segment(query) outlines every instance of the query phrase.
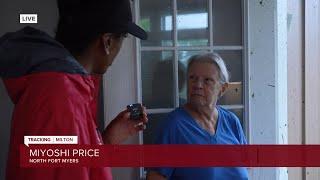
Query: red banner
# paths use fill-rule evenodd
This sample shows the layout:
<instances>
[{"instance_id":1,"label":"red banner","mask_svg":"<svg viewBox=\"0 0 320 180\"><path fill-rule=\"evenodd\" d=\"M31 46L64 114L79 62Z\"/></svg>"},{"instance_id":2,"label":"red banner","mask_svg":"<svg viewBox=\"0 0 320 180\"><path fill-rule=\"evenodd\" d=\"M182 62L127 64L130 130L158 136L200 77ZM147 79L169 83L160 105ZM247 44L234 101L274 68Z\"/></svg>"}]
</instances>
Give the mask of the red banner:
<instances>
[{"instance_id":1,"label":"red banner","mask_svg":"<svg viewBox=\"0 0 320 180\"><path fill-rule=\"evenodd\" d=\"M20 165L23 167L78 167L82 166L99 167L201 167L224 166L265 167L320 167L320 145L99 145L95 146L89 145L31 145L28 147L21 144L20 151Z\"/></svg>"}]
</instances>

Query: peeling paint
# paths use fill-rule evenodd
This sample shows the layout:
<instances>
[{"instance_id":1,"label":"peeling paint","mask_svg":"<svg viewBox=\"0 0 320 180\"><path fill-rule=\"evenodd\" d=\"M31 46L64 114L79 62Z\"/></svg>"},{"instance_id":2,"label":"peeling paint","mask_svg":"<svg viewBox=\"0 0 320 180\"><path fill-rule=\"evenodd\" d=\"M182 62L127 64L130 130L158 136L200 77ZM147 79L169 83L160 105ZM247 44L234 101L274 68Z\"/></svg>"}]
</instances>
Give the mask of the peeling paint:
<instances>
[{"instance_id":1,"label":"peeling paint","mask_svg":"<svg viewBox=\"0 0 320 180\"><path fill-rule=\"evenodd\" d=\"M275 87L275 85L269 84L268 85L268 86L273 87Z\"/></svg>"}]
</instances>

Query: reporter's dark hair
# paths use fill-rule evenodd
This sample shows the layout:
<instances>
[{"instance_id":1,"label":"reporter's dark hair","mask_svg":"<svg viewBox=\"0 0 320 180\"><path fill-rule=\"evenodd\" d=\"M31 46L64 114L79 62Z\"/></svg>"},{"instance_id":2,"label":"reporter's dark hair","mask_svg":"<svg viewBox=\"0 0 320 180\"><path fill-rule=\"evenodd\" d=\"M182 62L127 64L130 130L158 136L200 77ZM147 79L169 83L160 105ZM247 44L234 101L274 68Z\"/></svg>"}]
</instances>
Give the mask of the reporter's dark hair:
<instances>
[{"instance_id":1,"label":"reporter's dark hair","mask_svg":"<svg viewBox=\"0 0 320 180\"><path fill-rule=\"evenodd\" d=\"M81 55L88 47L92 42L98 38L101 34L106 33L112 33L114 38L120 37L127 32L121 33L127 29L118 30L113 28L114 26L111 21L113 20L107 12L113 13L114 4L109 5L111 1L101 0L90 1L86 0L57 0L58 7L59 11L59 20L58 25L56 31L56 35L55 39L58 41L75 56ZM112 3L118 2L113 0Z\"/></svg>"},{"instance_id":2,"label":"reporter's dark hair","mask_svg":"<svg viewBox=\"0 0 320 180\"><path fill-rule=\"evenodd\" d=\"M93 28L89 29L89 28L77 23L73 23L72 24L71 19L64 18L60 18L58 24L56 32L56 36L55 39L62 44L65 48L69 50L72 55L76 56L80 55L88 48L89 44L95 40L97 38L98 38L100 33L98 32Z\"/></svg>"},{"instance_id":3,"label":"reporter's dark hair","mask_svg":"<svg viewBox=\"0 0 320 180\"><path fill-rule=\"evenodd\" d=\"M74 55L79 55L84 52L85 49L88 48L89 44L99 36L99 33L97 29L88 25L84 19L86 16L84 10L80 9L86 6L82 5L80 7L81 3L85 4L86 1L78 0L79 3L77 5L76 0L57 0L58 7L59 11L59 19L56 31L55 39L59 42ZM97 21L99 19L94 19Z\"/></svg>"},{"instance_id":4,"label":"reporter's dark hair","mask_svg":"<svg viewBox=\"0 0 320 180\"><path fill-rule=\"evenodd\" d=\"M108 32L103 32L98 28L100 27L93 27L84 23L72 21L71 17L68 17L71 19L65 18L60 18L57 27L55 39L63 45L73 56L77 56L82 54L94 40L96 40L102 33L106 33ZM119 39L117 38L125 37L128 35L125 33L112 33L114 38Z\"/></svg>"}]
</instances>

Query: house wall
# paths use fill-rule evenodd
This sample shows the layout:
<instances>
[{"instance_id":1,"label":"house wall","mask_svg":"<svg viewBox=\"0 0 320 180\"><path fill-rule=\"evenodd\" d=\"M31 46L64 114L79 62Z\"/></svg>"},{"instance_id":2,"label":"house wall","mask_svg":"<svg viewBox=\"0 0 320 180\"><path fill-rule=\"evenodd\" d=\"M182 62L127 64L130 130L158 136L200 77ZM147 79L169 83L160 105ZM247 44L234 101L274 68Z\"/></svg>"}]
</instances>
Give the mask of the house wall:
<instances>
[{"instance_id":1,"label":"house wall","mask_svg":"<svg viewBox=\"0 0 320 180\"><path fill-rule=\"evenodd\" d=\"M320 122L319 124L320 116L320 53L320 0L305 0L305 54L304 58L305 68L305 117L305 144L320 144ZM306 168L305 173L306 180L315 180L320 178L320 168Z\"/></svg>"},{"instance_id":2,"label":"house wall","mask_svg":"<svg viewBox=\"0 0 320 180\"><path fill-rule=\"evenodd\" d=\"M136 103L137 98L136 96L137 92L136 83L136 77L135 66L136 62L135 55L135 42L133 37L130 34L125 40L121 49L118 55L114 61L112 65L108 70L104 77L105 83L104 91L105 99L106 125L120 112L124 110L128 104ZM113 177L115 180L130 179L139 179L139 168L112 168ZM138 135L137 135L127 140L124 144L139 144L139 139Z\"/></svg>"},{"instance_id":3,"label":"house wall","mask_svg":"<svg viewBox=\"0 0 320 180\"><path fill-rule=\"evenodd\" d=\"M288 142L290 144L304 144L304 133L303 129L304 125L304 100L305 102L304 93L304 89L302 88L304 85L304 74L302 73L304 70L304 27L302 26L304 22L304 5L303 0L288 0L288 49L287 53L288 59L288 137L289 135ZM297 167L293 168L288 168L289 176L289 180L302 180L304 172L303 169L304 168Z\"/></svg>"},{"instance_id":4,"label":"house wall","mask_svg":"<svg viewBox=\"0 0 320 180\"><path fill-rule=\"evenodd\" d=\"M320 144L320 125L319 121L320 117L320 99L319 95L320 85L320 58L319 54L320 50L319 42L320 34L320 20L319 16L320 12L319 4L319 0L288 0L288 53L288 118L289 144ZM289 168L289 179L296 180L316 180L320 178L319 168Z\"/></svg>"},{"instance_id":5,"label":"house wall","mask_svg":"<svg viewBox=\"0 0 320 180\"><path fill-rule=\"evenodd\" d=\"M248 59L249 63L248 67L249 75L249 126L250 144L287 144L287 82L287 54L285 50L287 49L287 32L286 22L287 2L282 0L274 1L248 1ZM251 179L263 179L284 180L288 179L287 169L284 167L260 167L250 169L250 175Z\"/></svg>"}]
</instances>

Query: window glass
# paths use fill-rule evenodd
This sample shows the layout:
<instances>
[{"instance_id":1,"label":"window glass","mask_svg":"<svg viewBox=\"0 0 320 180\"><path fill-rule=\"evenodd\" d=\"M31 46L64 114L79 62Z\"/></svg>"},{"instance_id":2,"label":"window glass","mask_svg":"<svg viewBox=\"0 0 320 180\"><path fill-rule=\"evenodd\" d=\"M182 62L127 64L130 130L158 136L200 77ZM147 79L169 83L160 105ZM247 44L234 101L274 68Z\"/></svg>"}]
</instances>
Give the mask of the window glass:
<instances>
[{"instance_id":1,"label":"window glass","mask_svg":"<svg viewBox=\"0 0 320 180\"><path fill-rule=\"evenodd\" d=\"M225 45L242 45L242 5L242 1L240 0L214 0L212 1L213 11L213 44L218 46Z\"/></svg>"},{"instance_id":2,"label":"window glass","mask_svg":"<svg viewBox=\"0 0 320 180\"><path fill-rule=\"evenodd\" d=\"M172 0L140 0L140 19L139 23L142 28L148 32L148 39L140 42L142 46L172 46L173 44L172 16L173 11L172 8Z\"/></svg>"},{"instance_id":3,"label":"window glass","mask_svg":"<svg viewBox=\"0 0 320 180\"><path fill-rule=\"evenodd\" d=\"M142 60L141 62L142 80L142 99L147 108L151 109L154 108L174 108L174 86L173 63L173 51L143 51L141 56Z\"/></svg>"},{"instance_id":4,"label":"window glass","mask_svg":"<svg viewBox=\"0 0 320 180\"><path fill-rule=\"evenodd\" d=\"M208 13L208 0L177 0L177 22L178 44L180 46L205 46L209 44L209 36Z\"/></svg>"}]
</instances>

